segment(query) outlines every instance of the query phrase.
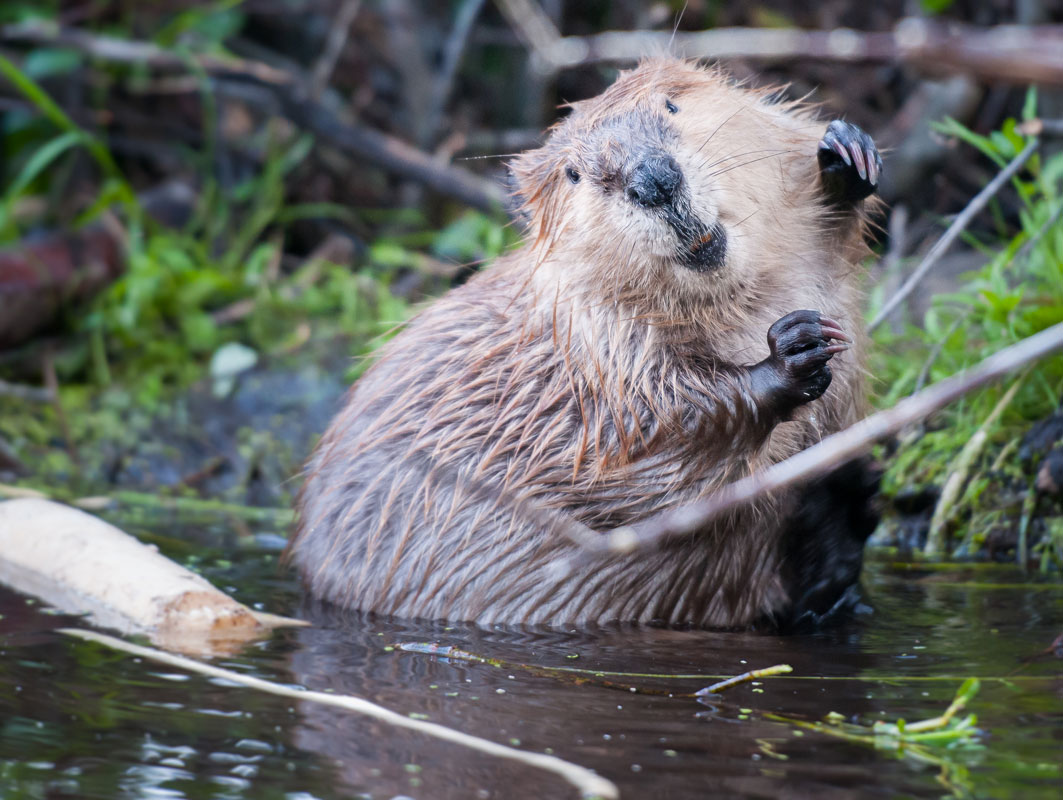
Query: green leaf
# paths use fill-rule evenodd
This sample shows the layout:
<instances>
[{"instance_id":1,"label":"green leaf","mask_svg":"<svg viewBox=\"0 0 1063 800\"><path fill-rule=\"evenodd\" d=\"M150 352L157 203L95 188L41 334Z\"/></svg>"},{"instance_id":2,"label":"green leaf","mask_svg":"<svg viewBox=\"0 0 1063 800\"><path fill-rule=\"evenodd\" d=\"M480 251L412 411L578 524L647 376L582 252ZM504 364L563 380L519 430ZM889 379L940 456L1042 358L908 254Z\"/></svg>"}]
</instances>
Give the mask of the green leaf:
<instances>
[{"instance_id":1,"label":"green leaf","mask_svg":"<svg viewBox=\"0 0 1063 800\"><path fill-rule=\"evenodd\" d=\"M973 677L969 677L963 683L957 691L954 702L960 702L965 704L971 700L977 694L980 689L980 679Z\"/></svg>"},{"instance_id":2,"label":"green leaf","mask_svg":"<svg viewBox=\"0 0 1063 800\"><path fill-rule=\"evenodd\" d=\"M219 44L239 31L244 23L244 15L234 7L241 5L244 0L223 0L212 5L195 4L190 8L177 14L154 35L155 41L165 46L173 46L184 33L193 32L213 44Z\"/></svg>"},{"instance_id":3,"label":"green leaf","mask_svg":"<svg viewBox=\"0 0 1063 800\"><path fill-rule=\"evenodd\" d=\"M940 14L952 7L954 0L921 0L921 5L924 11L932 15Z\"/></svg>"},{"instance_id":4,"label":"green leaf","mask_svg":"<svg viewBox=\"0 0 1063 800\"><path fill-rule=\"evenodd\" d=\"M34 50L27 54L23 62L23 70L27 76L37 79L69 73L81 66L84 60L82 56L78 51L66 48L54 48L42 47Z\"/></svg>"},{"instance_id":5,"label":"green leaf","mask_svg":"<svg viewBox=\"0 0 1063 800\"><path fill-rule=\"evenodd\" d=\"M946 117L943 122L932 123L932 128L946 135L957 138L969 144L977 149L1002 167L1006 165L1006 161L998 152L992 139L976 134L951 117Z\"/></svg>"},{"instance_id":6,"label":"green leaf","mask_svg":"<svg viewBox=\"0 0 1063 800\"><path fill-rule=\"evenodd\" d=\"M1021 115L1023 120L1030 120L1036 118L1037 112L1037 91L1036 87L1031 85L1027 90Z\"/></svg>"},{"instance_id":7,"label":"green leaf","mask_svg":"<svg viewBox=\"0 0 1063 800\"><path fill-rule=\"evenodd\" d=\"M0 205L0 231L6 232L13 229L14 224L11 215L13 205L34 180L65 152L78 145L85 143L86 137L80 130L74 130L60 135L39 148L27 161L9 187Z\"/></svg>"},{"instance_id":8,"label":"green leaf","mask_svg":"<svg viewBox=\"0 0 1063 800\"><path fill-rule=\"evenodd\" d=\"M60 129L67 132L77 132L84 137L84 144L106 175L121 183L127 211L139 226L140 209L132 189L125 180L110 153L96 138L81 130L70 118L33 79L6 57L0 54L0 73L50 121Z\"/></svg>"}]
</instances>

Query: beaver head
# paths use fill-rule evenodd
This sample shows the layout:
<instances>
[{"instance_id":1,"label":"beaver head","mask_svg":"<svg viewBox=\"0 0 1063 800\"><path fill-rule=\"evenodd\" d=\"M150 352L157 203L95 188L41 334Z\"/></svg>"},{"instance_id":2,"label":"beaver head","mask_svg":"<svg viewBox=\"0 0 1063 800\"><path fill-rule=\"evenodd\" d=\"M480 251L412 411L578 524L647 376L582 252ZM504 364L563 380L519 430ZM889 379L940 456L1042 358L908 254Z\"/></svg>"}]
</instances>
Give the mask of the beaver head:
<instances>
[{"instance_id":1,"label":"beaver head","mask_svg":"<svg viewBox=\"0 0 1063 800\"><path fill-rule=\"evenodd\" d=\"M654 60L623 74L601 96L571 104L571 113L554 127L542 148L521 155L511 167L529 220L531 240L540 251L536 269L570 287L587 287L614 300L661 298L705 300L781 280L789 263L820 243L811 240L819 230L824 208L817 196L816 148L823 126L797 104L777 101L777 93L738 87L721 72L686 62Z\"/></svg>"}]
</instances>

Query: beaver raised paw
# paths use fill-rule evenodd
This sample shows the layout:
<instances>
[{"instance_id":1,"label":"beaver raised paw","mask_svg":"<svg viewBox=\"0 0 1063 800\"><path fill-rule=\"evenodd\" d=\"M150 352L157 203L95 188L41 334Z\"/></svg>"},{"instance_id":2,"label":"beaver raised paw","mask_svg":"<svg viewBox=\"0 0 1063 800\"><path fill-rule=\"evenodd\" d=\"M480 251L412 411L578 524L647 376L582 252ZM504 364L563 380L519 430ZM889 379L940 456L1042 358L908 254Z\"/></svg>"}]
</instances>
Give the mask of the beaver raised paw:
<instances>
[{"instance_id":1,"label":"beaver raised paw","mask_svg":"<svg viewBox=\"0 0 1063 800\"><path fill-rule=\"evenodd\" d=\"M798 310L784 316L769 328L767 338L771 355L750 369L751 378L762 407L770 407L780 419L788 419L792 411L799 406L821 397L830 385L833 376L827 363L837 353L848 349L852 339L843 332L839 323L812 310Z\"/></svg>"},{"instance_id":2,"label":"beaver raised paw","mask_svg":"<svg viewBox=\"0 0 1063 800\"><path fill-rule=\"evenodd\" d=\"M821 182L828 200L833 204L845 207L851 206L875 192L882 169L881 157L871 137L856 125L840 120L834 120L829 125L819 144L818 155Z\"/></svg>"}]
</instances>

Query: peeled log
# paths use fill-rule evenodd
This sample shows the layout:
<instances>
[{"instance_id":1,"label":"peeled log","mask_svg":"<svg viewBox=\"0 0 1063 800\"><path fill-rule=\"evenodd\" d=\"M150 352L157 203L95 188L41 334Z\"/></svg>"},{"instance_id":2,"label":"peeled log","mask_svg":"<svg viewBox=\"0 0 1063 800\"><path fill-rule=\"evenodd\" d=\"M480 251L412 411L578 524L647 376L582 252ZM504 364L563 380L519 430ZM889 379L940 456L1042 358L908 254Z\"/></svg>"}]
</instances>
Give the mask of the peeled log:
<instances>
[{"instance_id":1,"label":"peeled log","mask_svg":"<svg viewBox=\"0 0 1063 800\"><path fill-rule=\"evenodd\" d=\"M37 597L66 614L88 614L91 623L129 634L143 634L163 649L200 655L235 652L241 645L268 632L271 627L301 622L254 612L215 588L206 579L185 569L114 526L78 509L43 499L18 499L0 502L0 581L17 591Z\"/></svg>"}]
</instances>

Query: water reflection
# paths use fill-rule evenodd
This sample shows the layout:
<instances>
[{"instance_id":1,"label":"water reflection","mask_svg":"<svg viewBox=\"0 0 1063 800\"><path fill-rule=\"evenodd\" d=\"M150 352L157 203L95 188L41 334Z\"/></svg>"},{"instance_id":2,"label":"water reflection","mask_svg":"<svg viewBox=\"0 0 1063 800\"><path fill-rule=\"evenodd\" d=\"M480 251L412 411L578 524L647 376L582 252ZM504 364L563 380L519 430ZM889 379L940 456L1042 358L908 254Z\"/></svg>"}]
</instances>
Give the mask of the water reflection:
<instances>
[{"instance_id":1,"label":"water reflection","mask_svg":"<svg viewBox=\"0 0 1063 800\"><path fill-rule=\"evenodd\" d=\"M305 608L315 627L285 631L221 665L286 683L363 697L394 709L527 751L548 752L599 772L619 784L624 798L938 796L969 784L976 796L1058 797L1063 719L1063 680L1058 659L1037 656L1063 628L1063 592L1050 586L978 587L965 576L890 576L878 567L868 581L876 612L830 631L802 636L622 628L594 631L514 630L404 623ZM556 776L318 705L262 695L60 638L47 629L71 621L48 617L20 597L0 592L0 797L329 798L566 798L576 793ZM958 756L950 785L939 783L939 769L763 719L762 711L817 720L830 710L861 721L924 717L940 713L965 675L1009 678L985 683L973 709L992 734L986 749ZM689 695L714 679L778 663L793 665L793 677L768 679L701 700ZM289 611L295 597L256 595L267 582L252 570L238 582L243 600ZM426 644L457 649L423 653Z\"/></svg>"}]
</instances>

